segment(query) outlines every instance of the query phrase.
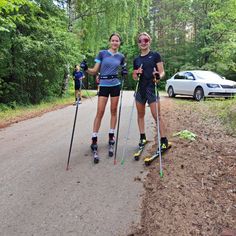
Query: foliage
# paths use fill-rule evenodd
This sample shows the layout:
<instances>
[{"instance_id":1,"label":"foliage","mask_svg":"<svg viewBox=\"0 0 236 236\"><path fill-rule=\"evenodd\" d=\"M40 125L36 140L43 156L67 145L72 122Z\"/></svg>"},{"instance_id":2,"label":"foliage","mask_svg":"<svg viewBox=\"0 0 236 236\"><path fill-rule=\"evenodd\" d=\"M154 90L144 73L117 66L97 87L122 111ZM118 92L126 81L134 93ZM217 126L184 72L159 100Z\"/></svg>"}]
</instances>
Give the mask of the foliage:
<instances>
[{"instance_id":1,"label":"foliage","mask_svg":"<svg viewBox=\"0 0 236 236\"><path fill-rule=\"evenodd\" d=\"M76 0L0 0L0 41L1 45L0 52L0 103L7 104L33 104L40 103L43 99L61 96L66 88L67 79L72 73L73 67L86 57L90 66L94 65L94 59L98 51L108 47L108 39L111 33L118 32L122 35L123 44L120 50L126 57L129 72L129 76L124 85L125 89L135 89L135 81L131 79L133 60L139 53L136 42L136 37L139 31L148 31L152 36L152 49L159 51L164 61L164 65L167 79L174 74L177 70L202 69L212 70L221 74L229 79L236 80L236 0L216 0L212 1L202 0L116 0L112 1L108 0L101 1L95 0L82 1ZM89 88L96 88L95 78L88 75L84 85ZM165 85L162 81L159 88L163 89Z\"/></svg>"},{"instance_id":2,"label":"foliage","mask_svg":"<svg viewBox=\"0 0 236 236\"><path fill-rule=\"evenodd\" d=\"M186 139L191 141L195 141L195 140L197 136L197 135L191 132L192 131L185 130L183 130L178 132L174 134L173 135L173 136L177 136L183 139Z\"/></svg>"}]
</instances>

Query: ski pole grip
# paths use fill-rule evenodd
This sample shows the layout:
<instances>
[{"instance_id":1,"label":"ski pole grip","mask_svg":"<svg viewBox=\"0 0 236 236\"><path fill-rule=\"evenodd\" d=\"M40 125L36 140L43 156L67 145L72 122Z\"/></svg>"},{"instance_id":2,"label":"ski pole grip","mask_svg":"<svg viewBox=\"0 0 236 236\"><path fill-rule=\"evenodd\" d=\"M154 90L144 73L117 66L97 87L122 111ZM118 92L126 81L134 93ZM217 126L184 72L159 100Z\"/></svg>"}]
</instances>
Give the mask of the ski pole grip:
<instances>
[{"instance_id":1,"label":"ski pole grip","mask_svg":"<svg viewBox=\"0 0 236 236\"><path fill-rule=\"evenodd\" d=\"M137 73L138 81L140 79L141 73ZM139 68L142 69L143 64L141 64Z\"/></svg>"}]
</instances>

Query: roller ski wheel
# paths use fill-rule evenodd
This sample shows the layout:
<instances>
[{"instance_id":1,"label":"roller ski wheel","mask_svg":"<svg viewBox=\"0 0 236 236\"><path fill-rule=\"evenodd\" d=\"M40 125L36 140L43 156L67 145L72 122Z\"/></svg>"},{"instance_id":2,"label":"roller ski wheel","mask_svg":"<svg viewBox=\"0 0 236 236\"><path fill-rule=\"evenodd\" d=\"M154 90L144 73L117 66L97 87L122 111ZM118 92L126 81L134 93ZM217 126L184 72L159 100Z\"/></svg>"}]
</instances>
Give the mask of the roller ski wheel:
<instances>
[{"instance_id":1,"label":"roller ski wheel","mask_svg":"<svg viewBox=\"0 0 236 236\"><path fill-rule=\"evenodd\" d=\"M141 140L139 144L139 146L138 150L133 156L135 161L139 161L140 159L140 157L144 149L146 144L147 144L147 140Z\"/></svg>"},{"instance_id":2,"label":"roller ski wheel","mask_svg":"<svg viewBox=\"0 0 236 236\"><path fill-rule=\"evenodd\" d=\"M99 163L98 148L97 144L91 144L91 146L90 146L93 153L94 164L95 164Z\"/></svg>"},{"instance_id":3,"label":"roller ski wheel","mask_svg":"<svg viewBox=\"0 0 236 236\"><path fill-rule=\"evenodd\" d=\"M109 142L108 155L109 157L113 157L114 152L114 148L115 142L116 141L112 140L110 141Z\"/></svg>"},{"instance_id":4,"label":"roller ski wheel","mask_svg":"<svg viewBox=\"0 0 236 236\"><path fill-rule=\"evenodd\" d=\"M154 155L150 157L146 157L144 160L144 164L147 166L149 166L153 161L159 157L159 151L157 151ZM163 154L168 150L171 148L172 144L169 142L168 146L165 150L161 150L162 155Z\"/></svg>"},{"instance_id":5,"label":"roller ski wheel","mask_svg":"<svg viewBox=\"0 0 236 236\"><path fill-rule=\"evenodd\" d=\"M99 163L99 159L98 152L97 151L93 151L94 164L98 164Z\"/></svg>"},{"instance_id":6,"label":"roller ski wheel","mask_svg":"<svg viewBox=\"0 0 236 236\"><path fill-rule=\"evenodd\" d=\"M134 155L134 159L135 161L139 161L140 159L140 155L141 157L142 152L144 149L144 147L139 147L138 153L137 151Z\"/></svg>"}]
</instances>

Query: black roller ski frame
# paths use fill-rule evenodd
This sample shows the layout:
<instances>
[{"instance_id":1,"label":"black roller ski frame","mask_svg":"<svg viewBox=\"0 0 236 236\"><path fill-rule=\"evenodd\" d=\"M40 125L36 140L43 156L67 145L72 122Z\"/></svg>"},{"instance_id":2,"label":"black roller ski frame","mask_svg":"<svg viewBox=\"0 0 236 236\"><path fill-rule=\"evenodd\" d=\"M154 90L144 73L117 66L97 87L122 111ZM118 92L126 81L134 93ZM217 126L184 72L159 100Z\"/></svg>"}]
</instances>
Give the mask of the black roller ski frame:
<instances>
[{"instance_id":1,"label":"black roller ski frame","mask_svg":"<svg viewBox=\"0 0 236 236\"><path fill-rule=\"evenodd\" d=\"M153 155L150 157L146 157L144 160L145 165L148 166L156 159L159 157L159 151L157 152ZM172 145L173 144L169 143L167 148L164 152L163 149L161 153L163 154L164 153L172 147Z\"/></svg>"}]
</instances>

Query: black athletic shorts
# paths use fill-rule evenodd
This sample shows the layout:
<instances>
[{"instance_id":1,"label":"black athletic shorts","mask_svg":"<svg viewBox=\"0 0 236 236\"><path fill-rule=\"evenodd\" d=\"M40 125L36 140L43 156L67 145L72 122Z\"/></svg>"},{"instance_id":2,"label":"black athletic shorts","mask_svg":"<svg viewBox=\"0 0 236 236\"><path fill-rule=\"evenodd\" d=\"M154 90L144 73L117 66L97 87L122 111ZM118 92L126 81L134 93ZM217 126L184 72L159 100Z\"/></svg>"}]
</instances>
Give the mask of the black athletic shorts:
<instances>
[{"instance_id":1,"label":"black athletic shorts","mask_svg":"<svg viewBox=\"0 0 236 236\"><path fill-rule=\"evenodd\" d=\"M120 95L121 86L120 85L116 85L118 86L106 87L100 86L98 96L110 97L108 96L110 95L111 97L115 97Z\"/></svg>"},{"instance_id":2,"label":"black athletic shorts","mask_svg":"<svg viewBox=\"0 0 236 236\"><path fill-rule=\"evenodd\" d=\"M74 79L74 89L76 90L80 90L81 88L81 84L80 80L76 79L75 81Z\"/></svg>"},{"instance_id":3,"label":"black athletic shorts","mask_svg":"<svg viewBox=\"0 0 236 236\"><path fill-rule=\"evenodd\" d=\"M141 94L139 90L137 92L135 96L135 100L140 103L143 104L145 104L147 101L149 105L150 104L156 101L155 88L153 87L147 86L146 88L145 86L143 93ZM157 100L159 99L159 95L157 92Z\"/></svg>"}]
</instances>

